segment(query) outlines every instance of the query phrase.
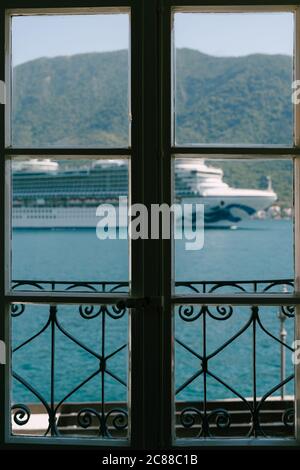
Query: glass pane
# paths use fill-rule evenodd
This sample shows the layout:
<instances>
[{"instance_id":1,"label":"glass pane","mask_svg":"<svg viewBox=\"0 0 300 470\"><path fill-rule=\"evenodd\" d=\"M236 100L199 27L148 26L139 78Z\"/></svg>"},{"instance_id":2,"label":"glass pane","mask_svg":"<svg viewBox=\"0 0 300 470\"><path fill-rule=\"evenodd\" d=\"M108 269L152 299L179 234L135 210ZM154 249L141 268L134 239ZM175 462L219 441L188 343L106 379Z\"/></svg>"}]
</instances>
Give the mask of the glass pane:
<instances>
[{"instance_id":1,"label":"glass pane","mask_svg":"<svg viewBox=\"0 0 300 470\"><path fill-rule=\"evenodd\" d=\"M293 13L175 13L174 18L174 68L175 82L174 97L175 101L174 126L176 145L219 144L293 144L293 116L292 93L293 69Z\"/></svg>"},{"instance_id":2,"label":"glass pane","mask_svg":"<svg viewBox=\"0 0 300 470\"><path fill-rule=\"evenodd\" d=\"M174 247L176 291L188 293L199 292L225 293L234 292L284 292L293 290L294 269L293 254L293 160L215 160L181 157L175 159L175 200L183 209L184 219L182 224L176 219L182 230L182 237L175 240ZM199 214L204 208L204 226Z\"/></svg>"},{"instance_id":3,"label":"glass pane","mask_svg":"<svg viewBox=\"0 0 300 470\"><path fill-rule=\"evenodd\" d=\"M225 306L182 305L175 308L175 380L176 432L177 438L194 438L217 437L227 438L252 437L294 437L294 366L293 362L294 318L294 308L290 306L277 307Z\"/></svg>"},{"instance_id":4,"label":"glass pane","mask_svg":"<svg viewBox=\"0 0 300 470\"><path fill-rule=\"evenodd\" d=\"M129 13L118 14L13 16L12 21L12 55L13 75L12 98L12 145L18 147L128 147L130 143L129 133L130 115L129 92Z\"/></svg>"},{"instance_id":5,"label":"glass pane","mask_svg":"<svg viewBox=\"0 0 300 470\"><path fill-rule=\"evenodd\" d=\"M74 437L127 438L128 429L128 312L115 306L53 305L36 305L12 304L11 309L12 335L12 391L11 395L12 407L12 434L17 435L52 436Z\"/></svg>"},{"instance_id":6,"label":"glass pane","mask_svg":"<svg viewBox=\"0 0 300 470\"><path fill-rule=\"evenodd\" d=\"M117 292L128 290L129 274L129 250L127 232L128 161L124 159L104 159L60 160L45 158L26 159L16 158L12 162L12 287L16 289L77 290L107 292L113 290Z\"/></svg>"}]
</instances>

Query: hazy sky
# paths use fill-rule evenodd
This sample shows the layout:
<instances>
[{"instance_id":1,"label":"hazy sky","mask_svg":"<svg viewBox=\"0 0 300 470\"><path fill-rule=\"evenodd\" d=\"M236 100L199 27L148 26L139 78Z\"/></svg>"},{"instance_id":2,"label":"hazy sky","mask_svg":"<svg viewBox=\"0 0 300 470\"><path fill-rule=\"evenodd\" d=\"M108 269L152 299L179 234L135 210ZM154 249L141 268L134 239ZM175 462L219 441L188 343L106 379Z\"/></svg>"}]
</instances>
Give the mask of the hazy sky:
<instances>
[{"instance_id":1,"label":"hazy sky","mask_svg":"<svg viewBox=\"0 0 300 470\"><path fill-rule=\"evenodd\" d=\"M293 51L293 13L286 13L222 14L216 14L212 13L204 14L178 14L175 17L175 43L177 47L192 47L208 54L219 56L236 56L247 55L252 53L287 54L292 55Z\"/></svg>"},{"instance_id":2,"label":"hazy sky","mask_svg":"<svg viewBox=\"0 0 300 470\"><path fill-rule=\"evenodd\" d=\"M13 32L12 36L13 52L13 66L39 57L54 57L60 55L70 55L88 52L94 52L123 49L128 48L129 40L129 16L125 14L116 14L114 15L94 15L44 16L27 16L13 18Z\"/></svg>"},{"instance_id":3,"label":"hazy sky","mask_svg":"<svg viewBox=\"0 0 300 470\"><path fill-rule=\"evenodd\" d=\"M177 13L175 20L175 41L176 47L188 47L199 50L208 54L220 56L237 56L260 52L274 54L292 54L293 48L293 13L219 14L186 14ZM14 65L43 56L52 57L60 55L70 55L87 52L94 52L123 49L128 47L129 41L129 19L127 14L108 15L34 16L13 17L13 61Z\"/></svg>"}]
</instances>

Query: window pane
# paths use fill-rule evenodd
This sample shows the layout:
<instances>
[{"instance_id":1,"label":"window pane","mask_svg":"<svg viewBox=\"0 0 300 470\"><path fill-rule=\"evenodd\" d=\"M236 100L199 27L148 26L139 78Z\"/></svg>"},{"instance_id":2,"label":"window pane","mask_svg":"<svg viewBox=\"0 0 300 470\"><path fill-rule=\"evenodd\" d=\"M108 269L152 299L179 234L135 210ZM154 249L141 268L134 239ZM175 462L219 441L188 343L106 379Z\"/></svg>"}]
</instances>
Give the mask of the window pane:
<instances>
[{"instance_id":1,"label":"window pane","mask_svg":"<svg viewBox=\"0 0 300 470\"><path fill-rule=\"evenodd\" d=\"M129 136L130 113L129 96L129 14L122 14L16 16L12 17L12 54L13 76L12 99L12 145L18 147L129 147Z\"/></svg>"},{"instance_id":2,"label":"window pane","mask_svg":"<svg viewBox=\"0 0 300 470\"><path fill-rule=\"evenodd\" d=\"M39 287L48 290L63 290L73 288L89 291L100 291L116 289L119 282L123 280L118 289L128 290L129 273L129 253L127 231L127 218L126 214L128 190L128 161L119 159L103 159L59 160L44 158L29 159L15 158L12 163L12 273L13 287L17 289L35 289ZM41 282L30 285L29 280Z\"/></svg>"},{"instance_id":3,"label":"window pane","mask_svg":"<svg viewBox=\"0 0 300 470\"><path fill-rule=\"evenodd\" d=\"M175 114L174 119L175 141L176 145L218 144L293 144L293 115L292 94L293 66L292 62L293 48L293 13L176 13L174 20Z\"/></svg>"},{"instance_id":4,"label":"window pane","mask_svg":"<svg viewBox=\"0 0 300 470\"><path fill-rule=\"evenodd\" d=\"M115 306L53 305L36 305L12 304L11 309L12 335L12 434L17 435L116 438L126 438L128 431L128 312Z\"/></svg>"},{"instance_id":5,"label":"window pane","mask_svg":"<svg viewBox=\"0 0 300 470\"><path fill-rule=\"evenodd\" d=\"M180 226L182 237L175 240L174 248L176 291L185 293L202 292L224 293L229 292L254 292L258 291L281 292L293 290L294 269L293 254L293 196L292 192L293 180L292 160L213 160L186 157L175 159L175 200L183 210L184 218L182 225L177 217L176 227ZM201 216L202 207L204 211L204 226Z\"/></svg>"},{"instance_id":6,"label":"window pane","mask_svg":"<svg viewBox=\"0 0 300 470\"><path fill-rule=\"evenodd\" d=\"M225 306L182 305L175 309L175 376L176 434L177 438L194 438L217 437L227 438L252 437L294 437L294 368L292 358L293 348L291 347L294 337L294 308L290 306L277 307Z\"/></svg>"}]
</instances>

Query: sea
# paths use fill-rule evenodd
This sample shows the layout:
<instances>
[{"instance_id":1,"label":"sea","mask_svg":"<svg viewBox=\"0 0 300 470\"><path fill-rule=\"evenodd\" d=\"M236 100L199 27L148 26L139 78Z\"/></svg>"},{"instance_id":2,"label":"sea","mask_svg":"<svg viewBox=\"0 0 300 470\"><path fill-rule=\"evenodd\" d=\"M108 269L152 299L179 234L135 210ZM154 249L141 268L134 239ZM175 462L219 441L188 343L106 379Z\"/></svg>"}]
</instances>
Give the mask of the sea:
<instances>
[{"instance_id":1,"label":"sea","mask_svg":"<svg viewBox=\"0 0 300 470\"><path fill-rule=\"evenodd\" d=\"M285 316L280 320L280 306L260 307L259 314L260 322L254 334L252 325L246 327L251 314L251 306L224 307L223 312L212 306L206 322L204 343L203 316L198 315L199 307L192 308L188 305L174 309L174 367L173 376L176 399L194 401L203 399L204 391L203 374L200 374L203 349L210 355L206 387L207 399L224 399L234 397L238 393L246 398L253 395L256 377L256 396L263 396L275 388L273 395L293 394L293 379L283 388L276 389L281 377L281 345L276 339L280 338L280 332L284 327L286 344L291 346L294 338L294 318ZM113 315L105 314L105 333L103 329L103 313L98 314L96 305L88 320L80 314L85 310L78 305L64 306L58 305L57 319L61 328L55 328L55 347L53 377L55 402L67 402L126 401L128 397L129 371L128 351L129 325L128 313L117 319ZM294 277L293 252L293 222L289 220L247 220L232 228L205 228L203 248L189 252L186 248L186 240L176 240L174 250L175 281L232 281L290 279ZM129 281L129 247L127 239L99 240L94 229L14 229L12 236L12 280L61 281L109 281L114 282ZM49 305L27 305L23 313L12 318L12 347L16 348L42 330L42 333L12 354L12 371L22 378L23 383L13 378L13 402L27 404L51 399L51 328L43 329L49 317ZM286 348L284 371L286 378L293 374L292 353ZM97 354L107 356L104 380L99 369ZM238 292L235 287L225 287L222 292ZM254 361L253 338L256 334L256 348ZM176 292L192 292L181 287ZM184 310L190 321L186 321Z\"/></svg>"}]
</instances>

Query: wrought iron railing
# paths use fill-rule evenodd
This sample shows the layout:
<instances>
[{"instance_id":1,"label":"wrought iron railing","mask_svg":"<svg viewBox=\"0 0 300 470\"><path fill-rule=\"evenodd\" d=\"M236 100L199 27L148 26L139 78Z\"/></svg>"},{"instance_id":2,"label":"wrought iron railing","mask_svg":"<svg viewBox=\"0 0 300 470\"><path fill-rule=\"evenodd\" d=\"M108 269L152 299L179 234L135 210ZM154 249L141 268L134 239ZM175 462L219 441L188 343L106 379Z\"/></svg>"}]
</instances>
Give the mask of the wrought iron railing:
<instances>
[{"instance_id":1,"label":"wrought iron railing","mask_svg":"<svg viewBox=\"0 0 300 470\"><path fill-rule=\"evenodd\" d=\"M129 289L129 283L125 281L92 281L88 282L74 281L55 281L33 280L14 280L12 283L12 290L31 291L71 292L74 291L84 292L105 293L127 293Z\"/></svg>"},{"instance_id":2,"label":"wrought iron railing","mask_svg":"<svg viewBox=\"0 0 300 470\"><path fill-rule=\"evenodd\" d=\"M77 338L64 327L59 317L59 307L50 305L48 318L43 326L34 334L13 348L12 353L15 353L34 341L49 330L50 334L50 373L51 377L50 390L50 398L48 402L40 391L16 372L12 371L13 378L35 397L44 407L44 411L48 416L49 425L43 434L55 436L60 435L57 423L58 417L64 404L77 392L96 377L100 377L100 385L101 393L99 409L92 409L88 407L83 407L78 412L77 418L79 427L87 428L91 425L93 416L97 418L99 435L103 437L111 437L110 429L121 431L127 427L127 410L122 408L110 408L107 412L105 392L105 376L109 376L120 385L126 388L128 384L109 367L110 360L127 347L126 341L108 354L106 350L106 342L107 322L108 318L118 321L126 314L126 309L119 308L115 305L109 306L84 306L80 305L74 309L74 314L78 313L84 320L100 319L100 323L101 347L99 352ZM56 402L55 397L55 377L57 365L55 360L56 346L56 336L59 333L72 342L79 348L98 361L98 365L94 371ZM28 423L31 413L29 407L24 404L17 403L13 404L13 418L16 425L23 426ZM15 318L25 314L26 309L31 307L24 304L13 304L11 310L11 316Z\"/></svg>"},{"instance_id":3,"label":"wrought iron railing","mask_svg":"<svg viewBox=\"0 0 300 470\"><path fill-rule=\"evenodd\" d=\"M265 326L260 306L249 305L249 316L236 332L226 339L212 351L207 349L209 322L223 322L233 318L239 308L232 306L182 305L175 308L175 317L186 325L195 325L201 335L201 353L181 338L175 336L175 343L199 363L198 370L181 383L176 390L176 397L200 376L203 382L202 399L186 405L176 399L177 434L191 437L244 436L252 437L274 435L274 425L277 425L278 434L293 435L294 413L290 399L282 400L279 408L270 402L270 398L293 380L294 374L285 377L285 364L281 363L281 380L261 397L257 396L257 336L258 330L285 350L292 352L293 348L287 344L282 335L278 337ZM126 391L128 383L110 367L110 361L127 348L127 342L121 340L113 351L107 352L107 335L108 321L118 321L125 317L128 310L116 305L79 305L74 308L74 315L79 315L82 320L100 320L97 324L101 338L100 351L95 349L68 330L59 317L61 306L49 305L47 319L40 329L13 347L13 354L31 344L46 332L50 332L50 399L46 399L39 389L14 370L12 376L41 406L47 416L48 424L43 431L44 435L59 436L65 434L77 434L83 429L90 430L91 434L105 438L126 437L128 422L128 413L126 404L112 404L106 400L106 379L107 376ZM252 370L253 380L251 397L246 397L211 369L210 364L225 350L250 330L252 337ZM58 333L98 362L96 369L69 391L59 400L55 400L56 346L56 337ZM264 292L293 291L293 281L289 279L284 280L222 281L210 281L176 282L177 291L208 294L227 291L260 293ZM81 282L26 280L14 280L13 289L17 291L68 291L104 293L128 293L129 287L128 282ZM85 406L79 403L73 410L73 420L67 431L61 418L70 408L70 399L96 377L99 378L101 395L97 404ZM19 434L29 424L33 413L29 404L17 402L12 405L13 430ZM227 390L233 398L221 406L208 399L208 380L213 380ZM22 317L31 306L24 304L12 304L11 315L14 320ZM294 306L279 306L280 320L283 326L283 319L294 319ZM273 411L273 418L265 418L272 407ZM235 408L239 402L239 409Z\"/></svg>"},{"instance_id":4,"label":"wrought iron railing","mask_svg":"<svg viewBox=\"0 0 300 470\"><path fill-rule=\"evenodd\" d=\"M279 280L270 279L266 280L243 280L213 281L175 281L175 290L184 289L188 292L193 293L213 294L224 289L229 289L233 292L252 293L264 293L271 292L275 290L288 292L293 290L294 284L293 279L281 279ZM51 280L47 281L43 280L14 280L12 283L12 289L26 291L30 290L63 292L64 291L88 291L97 293L127 293L129 289L129 281L123 281L57 281Z\"/></svg>"},{"instance_id":5,"label":"wrought iron railing","mask_svg":"<svg viewBox=\"0 0 300 470\"><path fill-rule=\"evenodd\" d=\"M286 405L283 401L281 416L276 416L276 423L264 422L265 414L270 408L269 398L273 396L295 378L293 373L279 380L277 384L272 386L259 398L257 391L257 336L259 331L292 353L295 349L274 335L264 324L262 308L258 306L249 306L250 316L246 315L238 330L209 351L207 346L209 327L214 329L214 323L227 321L236 314L241 315L236 306L206 306L182 305L177 308L176 316L185 323L194 324L201 335L201 352L195 350L187 341L183 341L177 337L174 341L193 358L197 360L199 365L196 371L177 387L175 394L177 396L198 379L202 377L202 393L203 397L199 406L189 406L181 409L180 422L183 427L191 430L196 429L196 433L192 433L193 437L212 437L223 436L226 429L231 435L233 426L239 429L239 434L235 437L240 437L240 433L248 437L267 436L272 425L276 424L278 433L292 434L294 424L293 417L295 412L288 399ZM246 396L214 370L211 366L229 346L233 345L250 330L252 337L252 355L251 359L252 377L252 393L250 397ZM226 408L226 404L218 408L212 408L207 397L209 392L208 379L218 384L232 396L240 405L239 413L244 415L244 429L243 432L234 420L234 414ZM278 308L281 314L290 319L294 317L294 308L290 306L283 306Z\"/></svg>"},{"instance_id":6,"label":"wrought iron railing","mask_svg":"<svg viewBox=\"0 0 300 470\"><path fill-rule=\"evenodd\" d=\"M222 293L226 291L232 293L252 293L256 294L259 293L284 292L292 292L294 288L294 283L292 279L282 279L278 280L270 279L265 280L243 280L235 281L237 280L217 281L177 281L175 284L175 290L184 289L186 293L194 294L192 293L209 294L219 294L222 290Z\"/></svg>"}]
</instances>

